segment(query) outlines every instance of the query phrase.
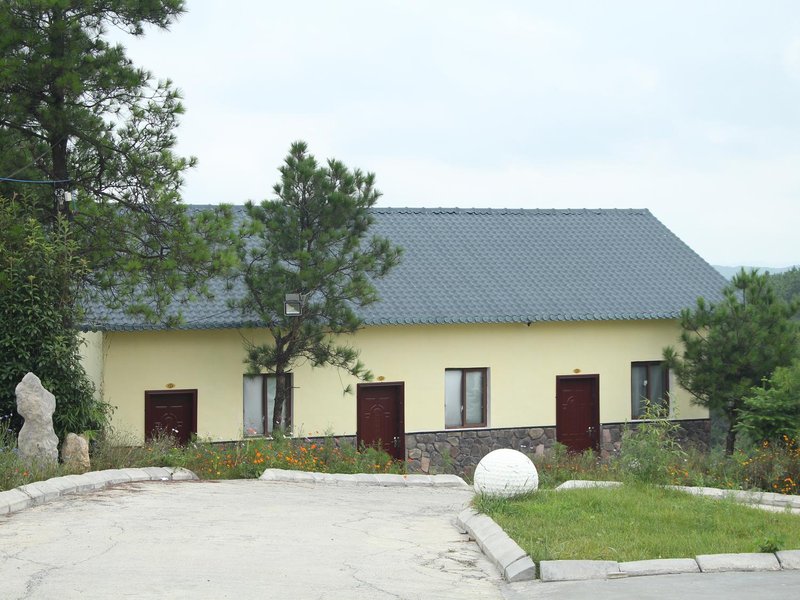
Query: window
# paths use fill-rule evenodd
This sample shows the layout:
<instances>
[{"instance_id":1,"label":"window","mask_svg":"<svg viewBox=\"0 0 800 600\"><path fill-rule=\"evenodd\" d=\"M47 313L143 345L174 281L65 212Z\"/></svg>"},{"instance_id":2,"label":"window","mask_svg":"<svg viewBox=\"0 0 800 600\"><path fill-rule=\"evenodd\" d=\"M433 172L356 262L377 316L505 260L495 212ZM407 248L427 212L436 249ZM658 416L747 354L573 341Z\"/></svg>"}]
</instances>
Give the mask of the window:
<instances>
[{"instance_id":1,"label":"window","mask_svg":"<svg viewBox=\"0 0 800 600\"><path fill-rule=\"evenodd\" d=\"M635 362L631 363L632 418L643 418L647 401L654 406L668 406L669 378L669 372L665 362L659 361L652 361L648 362Z\"/></svg>"},{"instance_id":2,"label":"window","mask_svg":"<svg viewBox=\"0 0 800 600\"><path fill-rule=\"evenodd\" d=\"M487 368L471 368L467 369L445 369L445 424L447 428L477 427L486 426L487 402Z\"/></svg>"},{"instance_id":3,"label":"window","mask_svg":"<svg viewBox=\"0 0 800 600\"><path fill-rule=\"evenodd\" d=\"M276 375L261 374L259 375L244 375L243 382L243 410L244 416L243 431L245 436L266 435L272 433L272 419L276 389ZM283 421L286 427L290 427L291 421L293 396L292 391L292 374L286 374L285 379L288 392L288 398L283 410Z\"/></svg>"}]
</instances>

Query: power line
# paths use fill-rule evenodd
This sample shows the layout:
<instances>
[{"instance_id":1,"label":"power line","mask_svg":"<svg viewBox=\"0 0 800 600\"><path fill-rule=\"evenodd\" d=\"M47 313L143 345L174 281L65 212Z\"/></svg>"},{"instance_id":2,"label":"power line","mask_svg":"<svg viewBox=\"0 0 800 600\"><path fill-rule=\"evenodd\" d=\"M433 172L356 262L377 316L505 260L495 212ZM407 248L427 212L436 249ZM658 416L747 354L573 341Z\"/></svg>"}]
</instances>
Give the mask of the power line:
<instances>
[{"instance_id":1,"label":"power line","mask_svg":"<svg viewBox=\"0 0 800 600\"><path fill-rule=\"evenodd\" d=\"M0 178L1 181L9 180L19 173L30 167L34 166L37 162L50 152L55 145L65 140L67 137L66 135L61 137L58 141L48 145L48 148L41 154L28 164L18 169L5 178ZM30 183L35 183L33 182L27 182Z\"/></svg>"},{"instance_id":2,"label":"power line","mask_svg":"<svg viewBox=\"0 0 800 600\"><path fill-rule=\"evenodd\" d=\"M50 184L67 183L72 181L71 179L49 180L33 180L17 179L5 177L0 177L0 182L24 183L33 184Z\"/></svg>"}]
</instances>

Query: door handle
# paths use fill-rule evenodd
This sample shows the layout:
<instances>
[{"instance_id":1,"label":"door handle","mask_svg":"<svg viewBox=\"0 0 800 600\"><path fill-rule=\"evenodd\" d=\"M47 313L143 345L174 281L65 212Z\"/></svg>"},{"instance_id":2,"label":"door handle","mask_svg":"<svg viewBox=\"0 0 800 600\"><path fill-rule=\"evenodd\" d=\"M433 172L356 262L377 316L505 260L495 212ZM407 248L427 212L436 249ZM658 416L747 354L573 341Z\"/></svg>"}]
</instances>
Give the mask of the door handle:
<instances>
[{"instance_id":1,"label":"door handle","mask_svg":"<svg viewBox=\"0 0 800 600\"><path fill-rule=\"evenodd\" d=\"M595 431L595 428L591 426L587 428L587 433L588 435L593 436Z\"/></svg>"},{"instance_id":2,"label":"door handle","mask_svg":"<svg viewBox=\"0 0 800 600\"><path fill-rule=\"evenodd\" d=\"M399 436L395 436L394 438L393 436L392 443L394 448L398 448L400 445L400 440Z\"/></svg>"}]
</instances>

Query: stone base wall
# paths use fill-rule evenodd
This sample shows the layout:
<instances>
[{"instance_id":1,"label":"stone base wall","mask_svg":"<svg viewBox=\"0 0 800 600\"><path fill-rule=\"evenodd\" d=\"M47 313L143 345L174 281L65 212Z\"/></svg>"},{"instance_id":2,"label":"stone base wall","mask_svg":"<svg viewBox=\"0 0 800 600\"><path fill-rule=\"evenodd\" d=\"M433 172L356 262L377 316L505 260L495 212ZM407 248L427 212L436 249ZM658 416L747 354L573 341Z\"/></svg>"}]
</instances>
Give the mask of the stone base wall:
<instances>
[{"instance_id":1,"label":"stone base wall","mask_svg":"<svg viewBox=\"0 0 800 600\"><path fill-rule=\"evenodd\" d=\"M682 445L690 444L702 449L707 449L710 443L711 423L709 419L679 421L681 428L678 434L678 442ZM601 425L600 458L610 458L620 453L622 433L626 425L635 430L640 423L632 422L630 423L608 423Z\"/></svg>"},{"instance_id":2,"label":"stone base wall","mask_svg":"<svg viewBox=\"0 0 800 600\"><path fill-rule=\"evenodd\" d=\"M356 447L356 436L332 436L333 443L336 448L341 448L345 445ZM327 438L318 436L302 436L302 439L320 444L324 443Z\"/></svg>"},{"instance_id":3,"label":"stone base wall","mask_svg":"<svg viewBox=\"0 0 800 600\"><path fill-rule=\"evenodd\" d=\"M512 448L527 454L542 454L555 443L555 427L466 430L457 430L406 434L407 469L411 472L436 473L453 473L471 476L480 459L493 450L503 448Z\"/></svg>"},{"instance_id":4,"label":"stone base wall","mask_svg":"<svg viewBox=\"0 0 800 600\"><path fill-rule=\"evenodd\" d=\"M502 448L511 448L529 455L540 455L552 448L556 440L556 428L552 426L542 427L440 431L430 432L407 433L405 437L406 444L407 468L409 472L438 473L452 473L471 476L480 459L491 451ZM679 421L681 428L678 439L681 444L693 444L703 449L708 448L711 430L710 419ZM606 423L601 425L600 454L601 458L609 458L619 454L622 435L626 423ZM333 438L338 448L345 444L356 446L356 436L338 436ZM635 429L639 423L632 422L627 424ZM322 443L324 438L308 438Z\"/></svg>"},{"instance_id":5,"label":"stone base wall","mask_svg":"<svg viewBox=\"0 0 800 600\"><path fill-rule=\"evenodd\" d=\"M540 455L554 446L556 434L555 426L545 427L443 431L406 434L407 467L409 472L438 473L452 473L471 476L480 459L493 450L501 448L512 448L530 455ZM711 427L709 419L680 421L681 428L678 439L681 444L693 444L703 449L709 446ZM600 454L602 458L609 458L619 453L624 423L607 423L601 425ZM628 424L635 429L638 424L634 422Z\"/></svg>"}]
</instances>

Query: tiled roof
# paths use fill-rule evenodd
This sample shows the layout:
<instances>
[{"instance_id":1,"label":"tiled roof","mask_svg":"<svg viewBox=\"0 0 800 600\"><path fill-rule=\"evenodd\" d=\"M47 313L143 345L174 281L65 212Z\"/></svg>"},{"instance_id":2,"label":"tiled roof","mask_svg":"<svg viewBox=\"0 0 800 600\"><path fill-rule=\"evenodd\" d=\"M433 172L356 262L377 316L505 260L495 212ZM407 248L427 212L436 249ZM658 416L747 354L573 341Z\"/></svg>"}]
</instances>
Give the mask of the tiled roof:
<instances>
[{"instance_id":1,"label":"tiled roof","mask_svg":"<svg viewBox=\"0 0 800 600\"><path fill-rule=\"evenodd\" d=\"M361 311L367 324L507 323L515 322L652 319L675 318L683 308L693 306L700 295L715 302L727 281L645 209L559 210L423 208L374 208L374 231L404 248L403 263L376 284L381 301ZM227 291L221 283L212 286L217 296L212 300L196 301L183 308L183 329L229 328L256 324L253 320L227 308L227 298L237 290ZM160 328L126 316L122 312L102 310L86 325L86 329L119 330Z\"/></svg>"}]
</instances>

